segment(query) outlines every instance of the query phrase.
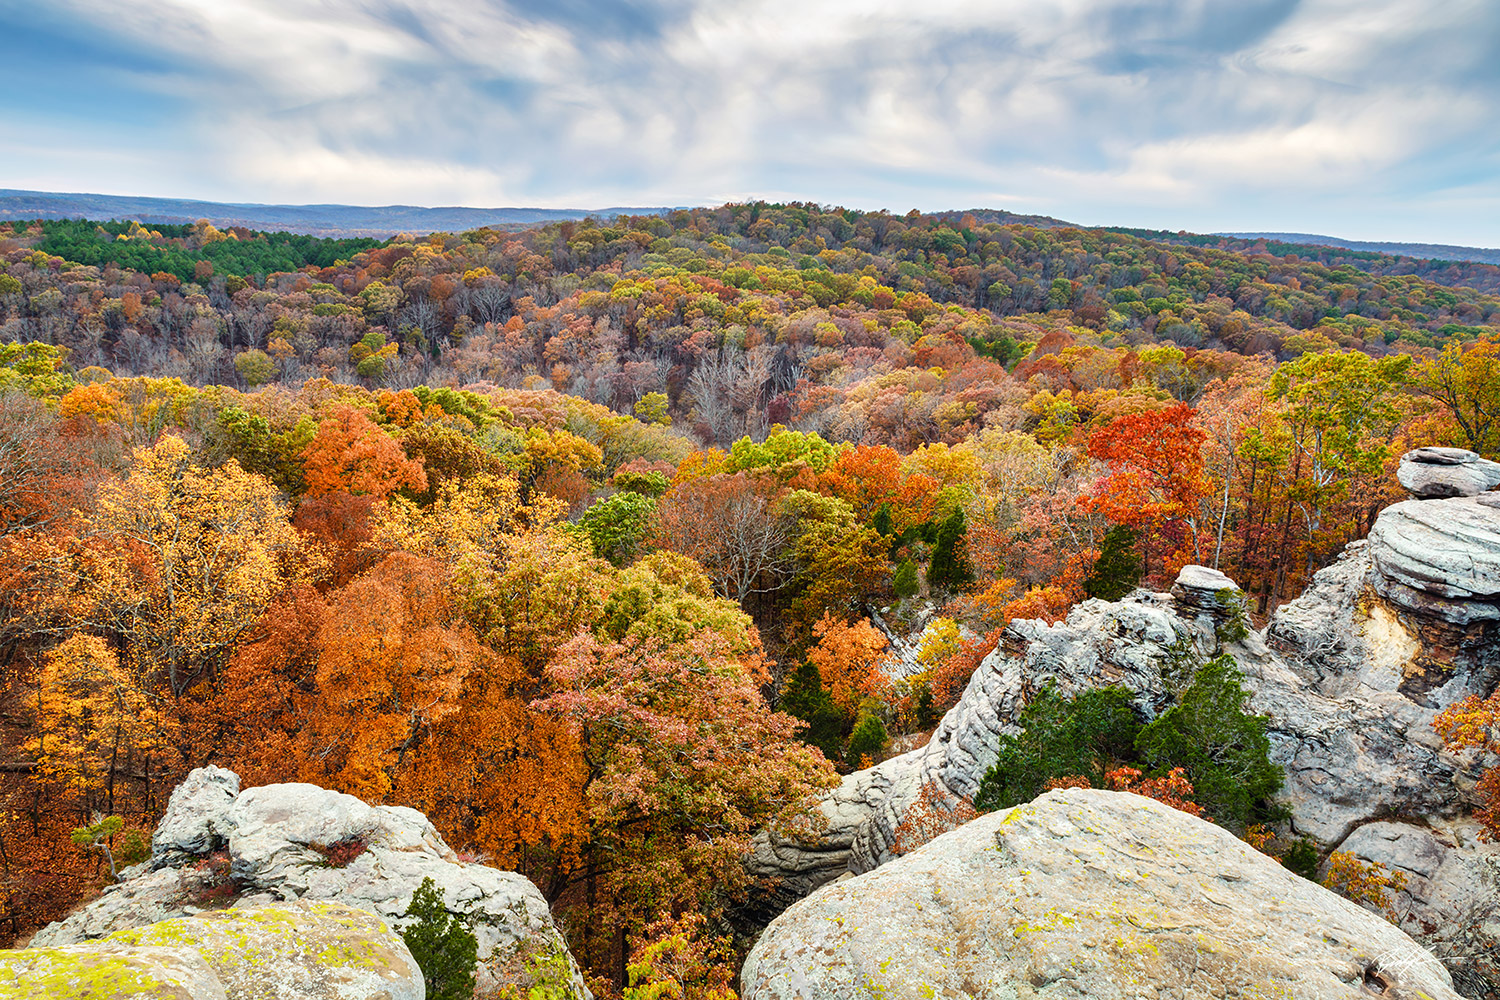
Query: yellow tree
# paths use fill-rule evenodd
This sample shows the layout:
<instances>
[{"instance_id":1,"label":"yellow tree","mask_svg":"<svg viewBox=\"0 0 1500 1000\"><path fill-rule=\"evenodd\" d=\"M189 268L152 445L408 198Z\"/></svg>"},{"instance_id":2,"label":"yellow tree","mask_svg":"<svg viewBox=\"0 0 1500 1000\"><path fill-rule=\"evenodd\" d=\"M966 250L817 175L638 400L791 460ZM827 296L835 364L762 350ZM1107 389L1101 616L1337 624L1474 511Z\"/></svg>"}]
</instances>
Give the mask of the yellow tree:
<instances>
[{"instance_id":1,"label":"yellow tree","mask_svg":"<svg viewBox=\"0 0 1500 1000\"><path fill-rule=\"evenodd\" d=\"M137 449L127 477L101 486L77 560L79 602L74 614L81 624L122 639L130 668L147 679L164 679L174 697L185 692L193 683L219 667L279 591L309 572L301 537L289 524L283 499L271 482L243 470L232 460L213 471L196 465L183 439L167 435L154 447Z\"/></svg>"},{"instance_id":2,"label":"yellow tree","mask_svg":"<svg viewBox=\"0 0 1500 1000\"><path fill-rule=\"evenodd\" d=\"M78 797L84 815L94 808L111 815L116 809L117 784L125 774L145 775L148 783L154 759L164 744L166 733L162 717L149 694L120 662L115 652L97 635L72 635L43 656L39 676L35 735L26 743L26 751L35 757L39 776Z\"/></svg>"}]
</instances>

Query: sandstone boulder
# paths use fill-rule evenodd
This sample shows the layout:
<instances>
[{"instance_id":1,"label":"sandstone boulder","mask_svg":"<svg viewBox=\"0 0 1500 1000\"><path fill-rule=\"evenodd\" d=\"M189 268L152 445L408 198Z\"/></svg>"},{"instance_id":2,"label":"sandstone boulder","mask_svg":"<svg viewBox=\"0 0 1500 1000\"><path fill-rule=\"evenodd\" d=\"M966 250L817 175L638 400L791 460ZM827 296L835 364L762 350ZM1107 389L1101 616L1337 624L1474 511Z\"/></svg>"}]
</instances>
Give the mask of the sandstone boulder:
<instances>
[{"instance_id":1,"label":"sandstone boulder","mask_svg":"<svg viewBox=\"0 0 1500 1000\"><path fill-rule=\"evenodd\" d=\"M1032 803L979 818L874 871L825 887L776 918L750 952L741 977L744 1000L967 997L1126 998L1295 996L1300 1000L1330 1000L1378 995L1406 1000L1457 1000L1449 975L1438 961L1393 925L1289 871L1216 826L1139 796L1090 790L1047 792Z\"/></svg>"},{"instance_id":2,"label":"sandstone boulder","mask_svg":"<svg viewBox=\"0 0 1500 1000\"><path fill-rule=\"evenodd\" d=\"M18 992L4 991L3 996L67 998L180 997L196 1000L304 1000L423 1000L423 975L401 938L374 915L337 904L296 902L260 907L208 912L118 932L106 938L79 945L0 953L0 987L15 986Z\"/></svg>"},{"instance_id":3,"label":"sandstone boulder","mask_svg":"<svg viewBox=\"0 0 1500 1000\"><path fill-rule=\"evenodd\" d=\"M1367 538L1376 570L1373 582L1381 596L1402 610L1464 626L1475 622L1500 620L1500 493L1433 501L1405 501L1382 510Z\"/></svg>"},{"instance_id":4,"label":"sandstone boulder","mask_svg":"<svg viewBox=\"0 0 1500 1000\"><path fill-rule=\"evenodd\" d=\"M1500 486L1500 463L1489 461L1469 450L1441 447L1423 447L1408 452L1402 456L1397 473L1398 482L1410 493L1423 499L1473 496Z\"/></svg>"},{"instance_id":5,"label":"sandstone boulder","mask_svg":"<svg viewBox=\"0 0 1500 1000\"><path fill-rule=\"evenodd\" d=\"M120 1000L131 998L158 1000L227 1000L226 992L210 965L193 950L174 948L139 948L101 943L0 952L0 996L8 1000Z\"/></svg>"},{"instance_id":6,"label":"sandstone boulder","mask_svg":"<svg viewBox=\"0 0 1500 1000\"><path fill-rule=\"evenodd\" d=\"M462 919L476 936L481 960L478 986L495 991L514 984L523 993L542 984L587 997L583 982L539 890L522 875L461 861L422 813L403 807L371 806L354 797L307 784L267 785L239 792L225 809L223 791L238 784L219 775L194 771L174 794L153 842L153 858L72 915L43 929L32 939L35 946L69 945L228 904L238 907L292 900L336 902L370 912L398 931L405 923L404 913L424 878L432 878L449 912ZM193 854L188 847L209 848Z\"/></svg>"}]
</instances>

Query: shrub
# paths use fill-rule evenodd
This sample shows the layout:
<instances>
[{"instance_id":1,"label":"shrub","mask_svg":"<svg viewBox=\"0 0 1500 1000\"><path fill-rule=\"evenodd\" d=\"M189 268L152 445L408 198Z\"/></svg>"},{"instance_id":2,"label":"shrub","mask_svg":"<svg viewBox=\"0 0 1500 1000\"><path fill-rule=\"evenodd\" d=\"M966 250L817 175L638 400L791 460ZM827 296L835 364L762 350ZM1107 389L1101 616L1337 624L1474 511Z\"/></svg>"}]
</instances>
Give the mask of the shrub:
<instances>
[{"instance_id":1,"label":"shrub","mask_svg":"<svg viewBox=\"0 0 1500 1000\"><path fill-rule=\"evenodd\" d=\"M1139 586L1143 565L1135 549L1140 533L1128 527L1114 526L1105 534L1098 557L1090 575L1083 583L1084 590L1090 597L1113 601L1122 598Z\"/></svg>"},{"instance_id":2,"label":"shrub","mask_svg":"<svg viewBox=\"0 0 1500 1000\"><path fill-rule=\"evenodd\" d=\"M1284 781L1281 769L1270 762L1264 717L1245 713L1244 706L1248 696L1241 683L1243 678L1233 658L1225 654L1201 666L1178 703L1141 731L1135 743L1143 759L1156 769L1184 767L1206 814L1223 827L1244 830L1258 804L1279 789Z\"/></svg>"},{"instance_id":3,"label":"shrub","mask_svg":"<svg viewBox=\"0 0 1500 1000\"><path fill-rule=\"evenodd\" d=\"M996 762L985 774L975 798L976 807L987 810L1003 808L1037 797L1050 780L1081 775L1095 788L1102 784L1108 761L1129 760L1140 725L1132 705L1132 694L1123 687L1107 687L1083 692L1073 699L1067 699L1050 682L1021 712L1017 721L1022 731L1018 736L1001 736Z\"/></svg>"},{"instance_id":4,"label":"shrub","mask_svg":"<svg viewBox=\"0 0 1500 1000\"><path fill-rule=\"evenodd\" d=\"M894 573L892 584L894 596L901 600L917 595L919 588L917 570L914 562L909 557L902 560Z\"/></svg>"},{"instance_id":5,"label":"shrub","mask_svg":"<svg viewBox=\"0 0 1500 1000\"><path fill-rule=\"evenodd\" d=\"M403 916L413 918L400 934L422 971L428 1000L470 1000L473 994L476 974L477 942L474 935L463 922L448 912L433 880L426 877L414 894Z\"/></svg>"},{"instance_id":6,"label":"shrub","mask_svg":"<svg viewBox=\"0 0 1500 1000\"><path fill-rule=\"evenodd\" d=\"M862 714L851 733L845 755L845 760L851 768L864 767L866 757L872 762L876 761L883 752L888 742L887 731L882 721L876 716L869 714Z\"/></svg>"}]
</instances>

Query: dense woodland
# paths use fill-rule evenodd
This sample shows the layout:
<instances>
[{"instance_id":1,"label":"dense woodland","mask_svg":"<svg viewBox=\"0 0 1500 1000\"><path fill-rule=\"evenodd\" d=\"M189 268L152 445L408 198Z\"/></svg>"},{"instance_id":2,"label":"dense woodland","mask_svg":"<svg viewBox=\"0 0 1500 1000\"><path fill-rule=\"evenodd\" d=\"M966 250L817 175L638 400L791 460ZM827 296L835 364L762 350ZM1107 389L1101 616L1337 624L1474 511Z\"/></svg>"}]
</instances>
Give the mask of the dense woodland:
<instances>
[{"instance_id":1,"label":"dense woodland","mask_svg":"<svg viewBox=\"0 0 1500 1000\"><path fill-rule=\"evenodd\" d=\"M622 985L627 954L664 934L700 934L699 955L716 954L705 925L750 886L738 861L755 829L810 822L805 806L839 776L922 740L1014 618L1059 618L1077 601L1167 585L1186 562L1217 566L1243 586L1260 620L1397 498L1393 463L1410 446L1448 443L1500 458L1500 302L1491 265L1433 265L1325 248L1329 261L1101 231L752 203L646 217L375 241L78 222L17 224L0 245L0 867L0 932L23 936L88 896L139 851L173 784L193 766L217 762L254 783L299 779L426 812L456 849L529 875L551 900L602 995ZM1153 790L1242 831L1276 819L1263 805L1278 780L1262 769L1238 784L1189 753L1196 736L1131 719L1106 693L1100 710L1039 698L1036 731L1071 733L1069 747L1014 743L977 806L1006 804L1060 779ZM927 624L914 671L889 669L885 628L906 632L920 611ZM1213 663L1183 701L1238 691L1233 663ZM724 962L702 961L700 996L724 986ZM107 836L71 834L110 816L124 821ZM1110 719L1106 736L1081 734L1083 716Z\"/></svg>"}]
</instances>

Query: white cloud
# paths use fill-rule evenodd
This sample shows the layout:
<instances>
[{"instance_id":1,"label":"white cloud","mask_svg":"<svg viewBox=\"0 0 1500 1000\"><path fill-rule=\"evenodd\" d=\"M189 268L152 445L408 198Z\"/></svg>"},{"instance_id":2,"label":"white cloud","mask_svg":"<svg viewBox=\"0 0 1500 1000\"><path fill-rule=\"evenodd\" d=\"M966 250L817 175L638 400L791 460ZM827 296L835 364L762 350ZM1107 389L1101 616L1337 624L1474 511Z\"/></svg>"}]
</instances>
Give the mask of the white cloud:
<instances>
[{"instance_id":1,"label":"white cloud","mask_svg":"<svg viewBox=\"0 0 1500 1000\"><path fill-rule=\"evenodd\" d=\"M83 24L110 24L121 42L159 52L193 81L186 98L194 109L172 170L140 171L155 193L259 200L582 205L702 202L760 193L896 208L1004 203L1084 221L1148 217L1171 229L1182 216L1223 220L1216 228L1253 228L1250 216L1301 229L1337 227L1361 203L1400 218L1412 204L1450 205L1439 192L1460 185L1475 189L1479 218L1453 207L1434 208L1470 230L1495 225L1500 75L1495 68L1500 9L1486 0L1238 0L1034 0L1026 4L970 0L677 0L638 8L601 0L597 18L572 18L529 0L80 0L59 0ZM1466 176L1452 179L1455 156L1472 165ZM182 190L182 176L199 167L193 190Z\"/></svg>"}]
</instances>

